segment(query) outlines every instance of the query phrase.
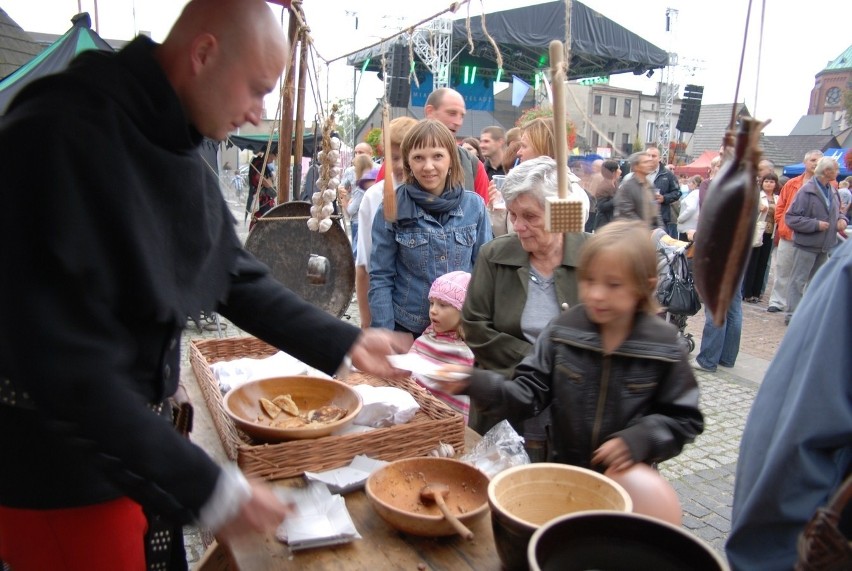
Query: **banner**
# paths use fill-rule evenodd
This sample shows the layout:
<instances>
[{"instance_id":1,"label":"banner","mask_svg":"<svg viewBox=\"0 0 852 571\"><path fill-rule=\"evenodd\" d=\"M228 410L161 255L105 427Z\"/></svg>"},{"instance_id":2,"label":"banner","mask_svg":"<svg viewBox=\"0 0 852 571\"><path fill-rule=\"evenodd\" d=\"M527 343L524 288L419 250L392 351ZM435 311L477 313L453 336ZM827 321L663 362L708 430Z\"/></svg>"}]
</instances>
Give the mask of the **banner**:
<instances>
[{"instance_id":1,"label":"banner","mask_svg":"<svg viewBox=\"0 0 852 571\"><path fill-rule=\"evenodd\" d=\"M493 88L490 82L486 88L484 82L480 80L469 84L459 83L451 87L461 94L465 102L465 106L468 111L473 110L494 111L494 101ZM433 77L431 73L426 73L425 79L421 82L419 88L411 81L411 103L412 107L425 107L426 101L429 95L433 90Z\"/></svg>"},{"instance_id":2,"label":"banner","mask_svg":"<svg viewBox=\"0 0 852 571\"><path fill-rule=\"evenodd\" d=\"M524 98L531 87L530 85L517 76L513 75L512 78L512 105L516 107L520 106Z\"/></svg>"}]
</instances>

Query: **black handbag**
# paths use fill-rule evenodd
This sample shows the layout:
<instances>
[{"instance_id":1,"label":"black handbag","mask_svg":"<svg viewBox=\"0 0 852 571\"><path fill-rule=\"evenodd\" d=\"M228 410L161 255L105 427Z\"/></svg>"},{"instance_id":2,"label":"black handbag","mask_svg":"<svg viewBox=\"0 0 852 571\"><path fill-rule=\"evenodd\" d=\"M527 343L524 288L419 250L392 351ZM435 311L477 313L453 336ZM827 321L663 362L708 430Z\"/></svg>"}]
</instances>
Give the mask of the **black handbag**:
<instances>
[{"instance_id":1,"label":"black handbag","mask_svg":"<svg viewBox=\"0 0 852 571\"><path fill-rule=\"evenodd\" d=\"M675 254L669 259L668 268L668 274L663 277L657 289L657 300L663 308L671 314L691 316L696 314L702 306L698 293L695 288L692 276L688 265L688 261L685 254L680 252Z\"/></svg>"}]
</instances>

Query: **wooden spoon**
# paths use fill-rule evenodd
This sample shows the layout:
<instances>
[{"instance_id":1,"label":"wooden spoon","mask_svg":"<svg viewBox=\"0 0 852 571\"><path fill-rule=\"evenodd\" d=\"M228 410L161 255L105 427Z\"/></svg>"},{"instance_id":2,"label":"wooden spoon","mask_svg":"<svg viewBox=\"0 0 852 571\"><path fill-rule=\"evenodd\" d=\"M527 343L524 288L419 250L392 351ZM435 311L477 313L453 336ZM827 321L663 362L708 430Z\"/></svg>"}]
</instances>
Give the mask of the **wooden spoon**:
<instances>
[{"instance_id":1,"label":"wooden spoon","mask_svg":"<svg viewBox=\"0 0 852 571\"><path fill-rule=\"evenodd\" d=\"M445 517L453 526L460 535L468 540L472 540L474 536L473 532L462 523L449 509L443 498L449 494L449 488L446 484L430 483L423 487L420 492L420 498L425 502L434 501Z\"/></svg>"}]
</instances>

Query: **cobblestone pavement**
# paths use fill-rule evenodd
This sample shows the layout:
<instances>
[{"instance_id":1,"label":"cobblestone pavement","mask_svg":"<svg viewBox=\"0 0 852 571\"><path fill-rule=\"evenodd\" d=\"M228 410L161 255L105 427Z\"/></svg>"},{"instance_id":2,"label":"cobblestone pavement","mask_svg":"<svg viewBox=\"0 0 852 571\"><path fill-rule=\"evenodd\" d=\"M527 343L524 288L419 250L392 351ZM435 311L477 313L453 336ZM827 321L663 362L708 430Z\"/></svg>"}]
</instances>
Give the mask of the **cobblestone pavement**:
<instances>
[{"instance_id":1,"label":"cobblestone pavement","mask_svg":"<svg viewBox=\"0 0 852 571\"><path fill-rule=\"evenodd\" d=\"M783 313L767 313L765 301L757 304L743 304L743 328L740 353L736 367L730 368L720 367L714 372L695 371L701 391L700 403L705 419L705 431L678 456L660 465L660 471L676 489L684 508L684 528L723 554L730 526L734 480L740 440L748 413L767 366L774 355L786 330L783 321ZM235 336L243 334L234 326L225 322L225 328L218 334L214 324L207 323L201 329L191 326L185 331L184 346L191 339L200 337ZM186 528L187 556L190 563L198 561L205 548L200 535L194 528ZM694 335L696 342L694 356L699 352L701 334L704 324L704 315L701 311L688 320L686 330ZM360 325L357 306L353 301L343 318ZM772 284L771 272L764 299L768 299ZM189 366L185 356L184 367Z\"/></svg>"}]
</instances>

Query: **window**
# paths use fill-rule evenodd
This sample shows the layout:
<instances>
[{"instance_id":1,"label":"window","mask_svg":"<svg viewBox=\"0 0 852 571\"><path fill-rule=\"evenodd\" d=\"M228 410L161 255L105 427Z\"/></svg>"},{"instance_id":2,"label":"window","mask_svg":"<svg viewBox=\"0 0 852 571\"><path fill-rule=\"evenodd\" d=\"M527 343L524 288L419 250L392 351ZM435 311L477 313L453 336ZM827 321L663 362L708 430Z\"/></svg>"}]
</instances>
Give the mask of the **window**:
<instances>
[{"instance_id":1,"label":"window","mask_svg":"<svg viewBox=\"0 0 852 571\"><path fill-rule=\"evenodd\" d=\"M593 114L597 115L601 115L602 101L602 96L598 95L597 94L594 98L594 107Z\"/></svg>"},{"instance_id":2,"label":"window","mask_svg":"<svg viewBox=\"0 0 852 571\"><path fill-rule=\"evenodd\" d=\"M596 150L599 146L599 135L597 132L593 132L592 134L591 143L591 147Z\"/></svg>"},{"instance_id":3,"label":"window","mask_svg":"<svg viewBox=\"0 0 852 571\"><path fill-rule=\"evenodd\" d=\"M622 133L622 152L628 155L632 153L632 146L630 142L630 137L629 133Z\"/></svg>"},{"instance_id":4,"label":"window","mask_svg":"<svg viewBox=\"0 0 852 571\"><path fill-rule=\"evenodd\" d=\"M656 126L655 122L651 121L646 121L646 127L645 142L651 142L656 141Z\"/></svg>"},{"instance_id":5,"label":"window","mask_svg":"<svg viewBox=\"0 0 852 571\"><path fill-rule=\"evenodd\" d=\"M616 135L615 132L608 132L607 136L609 140L606 145L610 148L612 148L614 139Z\"/></svg>"},{"instance_id":6,"label":"window","mask_svg":"<svg viewBox=\"0 0 852 571\"><path fill-rule=\"evenodd\" d=\"M615 97L611 97L610 100L609 111L609 115L614 117L617 113L617 98Z\"/></svg>"},{"instance_id":7,"label":"window","mask_svg":"<svg viewBox=\"0 0 852 571\"><path fill-rule=\"evenodd\" d=\"M624 102L623 111L623 116L626 118L630 118L632 114L632 99L627 98Z\"/></svg>"}]
</instances>

